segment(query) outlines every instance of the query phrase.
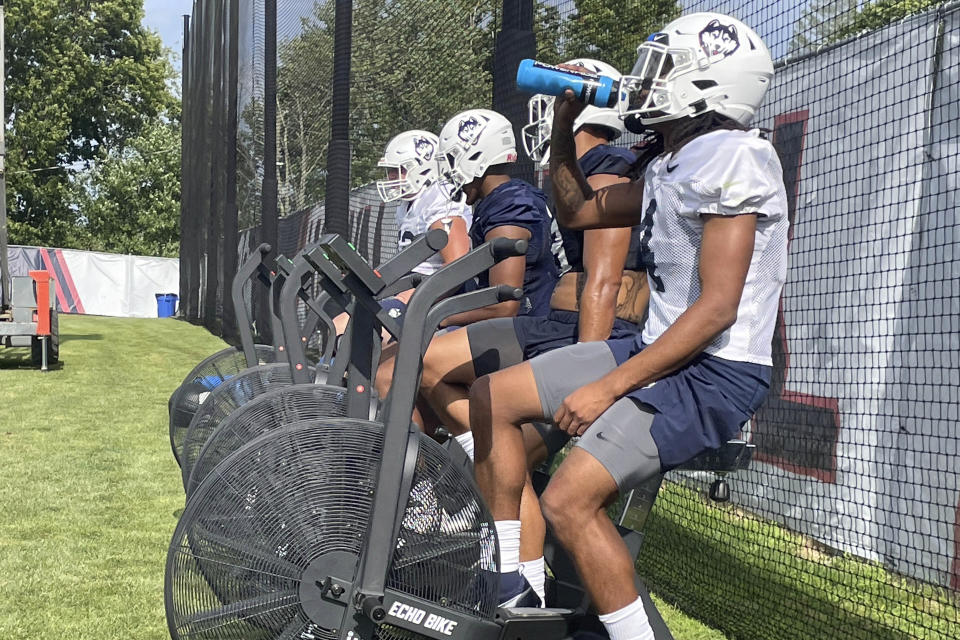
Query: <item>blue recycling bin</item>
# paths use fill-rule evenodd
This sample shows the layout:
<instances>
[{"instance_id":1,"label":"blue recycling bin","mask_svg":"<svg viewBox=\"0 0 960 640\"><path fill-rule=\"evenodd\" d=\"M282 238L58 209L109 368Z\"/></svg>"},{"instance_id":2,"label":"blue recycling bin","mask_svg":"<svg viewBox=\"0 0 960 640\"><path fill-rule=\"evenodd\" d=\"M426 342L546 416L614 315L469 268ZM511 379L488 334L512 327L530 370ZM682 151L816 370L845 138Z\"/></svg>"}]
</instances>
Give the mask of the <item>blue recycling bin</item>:
<instances>
[{"instance_id":1,"label":"blue recycling bin","mask_svg":"<svg viewBox=\"0 0 960 640\"><path fill-rule=\"evenodd\" d=\"M156 294L158 310L158 318L165 318L175 316L178 295L170 293L162 294Z\"/></svg>"}]
</instances>

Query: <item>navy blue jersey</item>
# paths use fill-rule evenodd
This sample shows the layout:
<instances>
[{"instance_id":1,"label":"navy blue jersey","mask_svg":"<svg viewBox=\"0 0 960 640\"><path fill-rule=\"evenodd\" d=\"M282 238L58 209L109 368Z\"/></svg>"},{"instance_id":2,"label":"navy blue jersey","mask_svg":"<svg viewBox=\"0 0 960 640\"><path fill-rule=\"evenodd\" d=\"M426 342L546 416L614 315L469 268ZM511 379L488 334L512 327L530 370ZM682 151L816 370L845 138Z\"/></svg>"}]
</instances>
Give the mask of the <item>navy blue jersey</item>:
<instances>
[{"instance_id":1,"label":"navy blue jersey","mask_svg":"<svg viewBox=\"0 0 960 640\"><path fill-rule=\"evenodd\" d=\"M604 175L624 176L636 161L635 155L627 149L604 145L599 145L589 150L578 162L585 176ZM566 229L560 226L559 230L566 261L572 271L580 272L584 271L583 262L583 231ZM625 268L629 270L642 270L639 266L639 249L641 237L640 226L632 228L630 247Z\"/></svg>"},{"instance_id":2,"label":"navy blue jersey","mask_svg":"<svg viewBox=\"0 0 960 640\"><path fill-rule=\"evenodd\" d=\"M546 315L549 311L549 301L559 275L554 257L551 252L551 217L547 209L546 196L542 191L521 180L513 179L496 188L474 206L470 235L473 246L477 247L484 243L489 232L500 226L516 226L528 230L531 235L526 256L526 268L523 285L523 295L518 315ZM482 273L477 281L481 288L489 286L488 273Z\"/></svg>"}]
</instances>

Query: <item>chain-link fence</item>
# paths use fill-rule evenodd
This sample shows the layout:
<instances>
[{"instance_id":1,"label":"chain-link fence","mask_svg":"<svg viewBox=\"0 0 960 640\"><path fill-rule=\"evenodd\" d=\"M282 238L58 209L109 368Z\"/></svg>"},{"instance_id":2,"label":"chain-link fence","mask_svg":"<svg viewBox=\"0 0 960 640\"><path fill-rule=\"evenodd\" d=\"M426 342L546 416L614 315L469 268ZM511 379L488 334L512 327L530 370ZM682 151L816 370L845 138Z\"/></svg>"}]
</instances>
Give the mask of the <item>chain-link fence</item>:
<instances>
[{"instance_id":1,"label":"chain-link fence","mask_svg":"<svg viewBox=\"0 0 960 640\"><path fill-rule=\"evenodd\" d=\"M396 250L395 206L381 203L372 187L376 163L389 137L408 128L438 130L449 116L468 107L494 107L524 125L526 98L512 88L517 60L531 55L552 63L586 55L630 71L638 44L680 12L715 11L735 16L757 30L773 53L778 73L755 125L768 130L784 166L792 225L790 266L774 341L775 370L771 397L745 431L758 448L754 467L731 478L732 502L720 507L702 499L705 479L695 474L671 474L652 515L638 568L658 594L732 638L954 638L960 625L960 431L960 239L954 211L960 140L960 13L954 5L921 0L710 1L706 0L356 0L353 4L350 92L350 206L327 213L333 86L336 1L209 0L195 4L184 67L184 185L181 298L187 315L212 327L233 325L228 289L239 247L241 254L264 237L276 237L277 251L292 255L336 218L365 257L378 264ZM270 91L268 9L276 5L276 135L265 135ZM264 181L275 174L277 229L264 229ZM518 175L534 177L530 164L518 166Z\"/></svg>"}]
</instances>

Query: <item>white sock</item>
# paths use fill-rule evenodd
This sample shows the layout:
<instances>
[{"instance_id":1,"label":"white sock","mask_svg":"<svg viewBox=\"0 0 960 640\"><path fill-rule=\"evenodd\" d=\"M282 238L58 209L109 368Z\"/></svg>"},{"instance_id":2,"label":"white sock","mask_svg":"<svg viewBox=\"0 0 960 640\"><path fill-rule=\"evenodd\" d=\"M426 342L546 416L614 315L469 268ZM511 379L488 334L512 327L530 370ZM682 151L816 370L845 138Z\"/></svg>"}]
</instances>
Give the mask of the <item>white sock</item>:
<instances>
[{"instance_id":1,"label":"white sock","mask_svg":"<svg viewBox=\"0 0 960 640\"><path fill-rule=\"evenodd\" d=\"M531 586L535 592L541 599L541 603L545 603L545 564L543 556L532 561L520 562L520 572Z\"/></svg>"},{"instance_id":2,"label":"white sock","mask_svg":"<svg viewBox=\"0 0 960 640\"><path fill-rule=\"evenodd\" d=\"M471 432L468 432L455 436L455 440L459 443L472 462L474 461L474 440Z\"/></svg>"},{"instance_id":3,"label":"white sock","mask_svg":"<svg viewBox=\"0 0 960 640\"><path fill-rule=\"evenodd\" d=\"M519 567L520 534L521 524L519 520L511 520L507 521L496 521L495 526L499 543L500 557L500 573L506 573L517 571Z\"/></svg>"},{"instance_id":4,"label":"white sock","mask_svg":"<svg viewBox=\"0 0 960 640\"><path fill-rule=\"evenodd\" d=\"M608 614L599 615L599 619L604 625L611 640L654 640L654 635L643 606L642 600L639 596L634 602L619 610Z\"/></svg>"}]
</instances>

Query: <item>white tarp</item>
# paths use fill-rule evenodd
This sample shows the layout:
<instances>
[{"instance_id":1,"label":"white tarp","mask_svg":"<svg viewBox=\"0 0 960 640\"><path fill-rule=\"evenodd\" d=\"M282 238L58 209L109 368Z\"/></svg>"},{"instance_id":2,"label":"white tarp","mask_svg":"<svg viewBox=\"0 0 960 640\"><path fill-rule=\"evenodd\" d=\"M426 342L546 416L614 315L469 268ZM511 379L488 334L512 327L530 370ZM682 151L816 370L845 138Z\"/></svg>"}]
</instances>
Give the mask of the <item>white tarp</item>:
<instances>
[{"instance_id":1,"label":"white tarp","mask_svg":"<svg viewBox=\"0 0 960 640\"><path fill-rule=\"evenodd\" d=\"M11 246L9 250L12 275L28 275L28 270L43 269L49 271L56 282L57 306L62 312L109 316L150 318L157 317L156 294L177 293L179 288L179 259L146 257L72 250Z\"/></svg>"},{"instance_id":2,"label":"white tarp","mask_svg":"<svg viewBox=\"0 0 960 640\"><path fill-rule=\"evenodd\" d=\"M796 198L788 278L783 297L783 351L779 363L780 383L752 427L760 462L736 479L733 495L743 506L840 550L893 565L898 571L927 582L956 587L956 540L958 505L957 408L960 403L958 248L960 244L952 199L957 190L958 32L956 13L949 16L942 60L935 56L938 16L928 13L779 69L758 124L771 130L783 157L788 188Z\"/></svg>"},{"instance_id":3,"label":"white tarp","mask_svg":"<svg viewBox=\"0 0 960 640\"><path fill-rule=\"evenodd\" d=\"M77 292L87 314L126 317L157 317L156 294L177 293L179 289L179 260L175 259L85 252L81 251L63 250L63 254L76 286Z\"/></svg>"},{"instance_id":4,"label":"white tarp","mask_svg":"<svg viewBox=\"0 0 960 640\"><path fill-rule=\"evenodd\" d=\"M960 245L956 198L960 190L957 168L960 146L960 11L948 12L944 18L943 51L930 112L933 118L929 131L922 199L913 233L894 347L895 360L887 395L891 412L890 432L896 435L886 470L888 520L885 534L887 562L899 571L928 582L944 584L960 590L960 458Z\"/></svg>"}]
</instances>

